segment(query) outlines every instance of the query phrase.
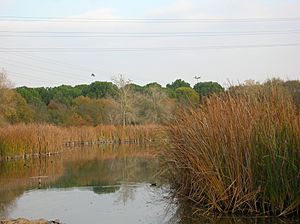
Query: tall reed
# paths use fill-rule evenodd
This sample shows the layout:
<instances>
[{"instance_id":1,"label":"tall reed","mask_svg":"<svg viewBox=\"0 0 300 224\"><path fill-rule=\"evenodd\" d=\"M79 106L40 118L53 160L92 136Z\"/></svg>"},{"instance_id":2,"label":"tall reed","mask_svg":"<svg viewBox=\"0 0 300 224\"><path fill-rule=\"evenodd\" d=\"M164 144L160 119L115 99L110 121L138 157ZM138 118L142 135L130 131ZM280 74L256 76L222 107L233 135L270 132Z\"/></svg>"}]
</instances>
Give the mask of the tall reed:
<instances>
[{"instance_id":1,"label":"tall reed","mask_svg":"<svg viewBox=\"0 0 300 224\"><path fill-rule=\"evenodd\" d=\"M67 145L73 145L97 143L146 143L154 141L159 141L165 138L164 132L162 127L157 125L135 126L128 126L124 127L120 126L100 126L92 127L88 126L82 127L60 127L52 125L42 124L19 124L15 125L11 125L6 127L0 128L0 160L4 158L11 157L18 155L25 156L23 155L41 154L57 152L62 150Z\"/></svg>"},{"instance_id":2,"label":"tall reed","mask_svg":"<svg viewBox=\"0 0 300 224\"><path fill-rule=\"evenodd\" d=\"M300 206L300 116L291 98L284 89L277 86L261 88L251 95L245 92L233 93L226 93L220 96L212 96L198 109L182 113L168 129L171 146L163 152L169 181L175 198L180 202L192 208L194 213L209 214L213 213L232 214L236 213L274 215L284 216L293 213L298 213Z\"/></svg>"}]
</instances>

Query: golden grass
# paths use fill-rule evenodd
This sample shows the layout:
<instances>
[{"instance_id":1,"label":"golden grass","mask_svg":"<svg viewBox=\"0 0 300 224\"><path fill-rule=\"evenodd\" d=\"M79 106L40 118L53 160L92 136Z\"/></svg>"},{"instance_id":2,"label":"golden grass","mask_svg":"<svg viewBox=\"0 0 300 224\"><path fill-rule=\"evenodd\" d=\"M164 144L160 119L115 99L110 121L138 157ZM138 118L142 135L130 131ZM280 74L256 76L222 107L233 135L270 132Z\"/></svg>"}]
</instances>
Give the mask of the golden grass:
<instances>
[{"instance_id":1,"label":"golden grass","mask_svg":"<svg viewBox=\"0 0 300 224\"><path fill-rule=\"evenodd\" d=\"M159 141L165 138L163 128L160 126L155 125L135 126L128 126L124 127L120 126L99 126L93 127L89 126L81 127L60 127L52 125L42 124L18 124L16 125L11 125L6 127L0 128L0 159L11 157L18 155L27 155L51 153L60 151L67 145L71 146L75 145L97 143L129 143L142 144L155 141Z\"/></svg>"},{"instance_id":2,"label":"golden grass","mask_svg":"<svg viewBox=\"0 0 300 224\"><path fill-rule=\"evenodd\" d=\"M220 96L214 96L208 99L201 108L187 112L183 112L169 128L169 135L171 146L163 152L168 178L175 197L183 204L193 207L193 213L209 214L213 213L230 214L240 214L286 215L300 211L300 116L291 98L284 89L275 86L263 88L250 95L246 93L226 93Z\"/></svg>"}]
</instances>

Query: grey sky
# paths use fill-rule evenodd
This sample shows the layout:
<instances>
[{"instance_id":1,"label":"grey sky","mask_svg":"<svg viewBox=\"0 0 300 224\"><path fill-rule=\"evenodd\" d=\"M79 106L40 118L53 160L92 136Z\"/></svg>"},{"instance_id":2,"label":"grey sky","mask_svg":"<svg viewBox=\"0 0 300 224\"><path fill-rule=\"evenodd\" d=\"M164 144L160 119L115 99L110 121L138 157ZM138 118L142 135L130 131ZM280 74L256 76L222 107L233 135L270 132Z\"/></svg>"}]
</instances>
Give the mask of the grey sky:
<instances>
[{"instance_id":1,"label":"grey sky","mask_svg":"<svg viewBox=\"0 0 300 224\"><path fill-rule=\"evenodd\" d=\"M8 71L8 77L18 86L24 85L31 86L50 86L64 84L72 85L92 82L96 80L105 81L110 80L113 75L122 74L139 84L144 84L155 81L164 85L173 81L177 78L181 78L193 84L195 75L201 76L203 81L213 80L225 84L229 82L241 82L248 79L254 79L260 81L273 77L279 77L285 79L300 79L300 45L284 46L288 44L300 44L300 1L290 0L281 1L275 0L255 0L251 1L239 0L165 0L143 1L131 0L127 1L75 0L0 0L0 66ZM117 22L66 22L67 18L117 19ZM66 19L58 22L40 21L23 21L19 17L57 17ZM156 22L150 21L149 19L184 19L179 21L172 21L167 23L163 20ZM14 16L20 21L7 21L4 16ZM147 19L136 22L127 21L132 18ZM187 22L185 19L201 19L196 22ZM259 18L256 22L248 18ZM95 78L91 77L91 73L97 74ZM293 18L293 20L285 20L281 18ZM103 33L108 36L103 38Z\"/></svg>"}]
</instances>

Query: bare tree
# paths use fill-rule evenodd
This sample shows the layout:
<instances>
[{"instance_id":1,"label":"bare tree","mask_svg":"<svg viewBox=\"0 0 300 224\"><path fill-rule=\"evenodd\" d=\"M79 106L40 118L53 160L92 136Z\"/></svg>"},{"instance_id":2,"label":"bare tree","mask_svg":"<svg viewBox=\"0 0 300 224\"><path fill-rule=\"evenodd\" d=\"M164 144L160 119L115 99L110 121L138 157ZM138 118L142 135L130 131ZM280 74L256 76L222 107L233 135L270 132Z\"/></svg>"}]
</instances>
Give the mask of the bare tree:
<instances>
[{"instance_id":1,"label":"bare tree","mask_svg":"<svg viewBox=\"0 0 300 224\"><path fill-rule=\"evenodd\" d=\"M135 120L135 109L133 105L133 101L134 95L132 92L130 85L131 84L131 80L127 79L122 75L121 74L117 76L112 78L113 83L117 86L119 90L117 96L118 94L117 100L119 104L120 105L119 110L121 117L121 122L123 126L125 126L130 122L134 122Z\"/></svg>"},{"instance_id":2,"label":"bare tree","mask_svg":"<svg viewBox=\"0 0 300 224\"><path fill-rule=\"evenodd\" d=\"M147 92L147 93L143 95L139 106L140 112L142 119L143 122L150 123L167 123L172 117L173 111L175 106L175 102L169 99L167 95L162 89L155 87L150 87Z\"/></svg>"}]
</instances>

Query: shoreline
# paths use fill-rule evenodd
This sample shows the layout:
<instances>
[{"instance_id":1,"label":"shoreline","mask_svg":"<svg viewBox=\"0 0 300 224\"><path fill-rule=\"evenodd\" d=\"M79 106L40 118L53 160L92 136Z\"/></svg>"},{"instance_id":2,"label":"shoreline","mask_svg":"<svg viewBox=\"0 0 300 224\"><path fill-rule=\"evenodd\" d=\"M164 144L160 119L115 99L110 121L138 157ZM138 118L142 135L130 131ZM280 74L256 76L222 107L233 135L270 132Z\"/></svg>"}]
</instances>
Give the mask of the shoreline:
<instances>
[{"instance_id":1,"label":"shoreline","mask_svg":"<svg viewBox=\"0 0 300 224\"><path fill-rule=\"evenodd\" d=\"M59 220L54 220L48 221L44 219L32 220L30 220L22 218L17 218L19 219L10 219L0 220L0 224L60 224Z\"/></svg>"}]
</instances>

